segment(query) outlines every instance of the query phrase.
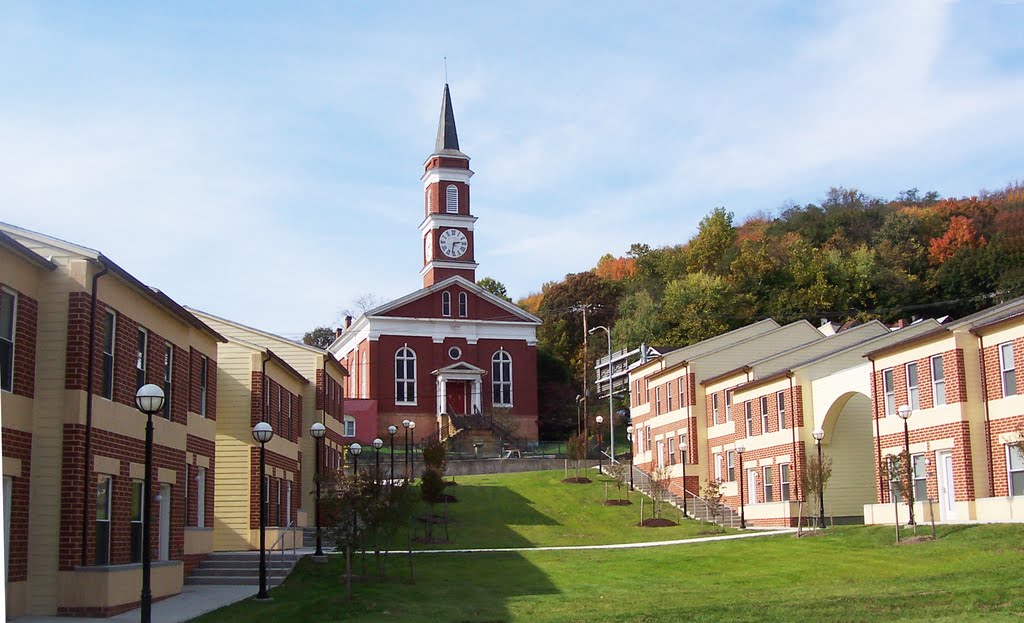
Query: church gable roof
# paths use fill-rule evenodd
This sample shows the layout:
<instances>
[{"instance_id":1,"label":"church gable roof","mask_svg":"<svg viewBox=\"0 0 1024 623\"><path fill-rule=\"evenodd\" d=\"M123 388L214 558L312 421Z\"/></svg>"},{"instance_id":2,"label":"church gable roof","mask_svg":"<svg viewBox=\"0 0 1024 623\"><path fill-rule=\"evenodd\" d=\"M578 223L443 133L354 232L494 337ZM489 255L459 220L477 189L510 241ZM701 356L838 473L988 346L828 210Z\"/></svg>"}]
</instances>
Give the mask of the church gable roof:
<instances>
[{"instance_id":1,"label":"church gable roof","mask_svg":"<svg viewBox=\"0 0 1024 623\"><path fill-rule=\"evenodd\" d=\"M461 320L480 321L520 322L541 325L541 319L504 300L465 278L457 275L416 291L366 312L366 317L449 318L441 315L440 303L434 300L442 290L450 290L452 294L452 320L459 320L457 291L464 291L475 299L470 305L471 311L470 317Z\"/></svg>"}]
</instances>

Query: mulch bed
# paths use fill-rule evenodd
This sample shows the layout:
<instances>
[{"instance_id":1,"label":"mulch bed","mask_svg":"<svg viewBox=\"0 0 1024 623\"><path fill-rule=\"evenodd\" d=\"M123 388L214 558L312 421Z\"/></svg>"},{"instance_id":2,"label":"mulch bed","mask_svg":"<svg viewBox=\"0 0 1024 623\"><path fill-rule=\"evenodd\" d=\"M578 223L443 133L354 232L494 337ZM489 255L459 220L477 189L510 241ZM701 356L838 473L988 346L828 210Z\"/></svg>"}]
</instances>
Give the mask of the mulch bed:
<instances>
[{"instance_id":1,"label":"mulch bed","mask_svg":"<svg viewBox=\"0 0 1024 623\"><path fill-rule=\"evenodd\" d=\"M451 495L447 494L443 494L439 496L439 503L457 503L458 499Z\"/></svg>"},{"instance_id":2,"label":"mulch bed","mask_svg":"<svg viewBox=\"0 0 1024 623\"><path fill-rule=\"evenodd\" d=\"M625 499L610 499L604 501L603 504L605 506L621 506L632 505L632 501Z\"/></svg>"},{"instance_id":3,"label":"mulch bed","mask_svg":"<svg viewBox=\"0 0 1024 623\"><path fill-rule=\"evenodd\" d=\"M671 520L663 518L650 518L642 521L639 525L642 527L652 528L661 527L670 527L678 525L677 523Z\"/></svg>"},{"instance_id":4,"label":"mulch bed","mask_svg":"<svg viewBox=\"0 0 1024 623\"><path fill-rule=\"evenodd\" d=\"M435 515L422 515L417 518L421 523L438 525L444 523L445 519L443 516Z\"/></svg>"},{"instance_id":5,"label":"mulch bed","mask_svg":"<svg viewBox=\"0 0 1024 623\"><path fill-rule=\"evenodd\" d=\"M562 480L561 483L572 484L588 484L592 482L589 478L583 477L570 477Z\"/></svg>"},{"instance_id":6,"label":"mulch bed","mask_svg":"<svg viewBox=\"0 0 1024 623\"><path fill-rule=\"evenodd\" d=\"M902 538L899 544L902 545L909 545L916 544L933 541L932 537L929 535L920 535L918 536L913 536L905 538Z\"/></svg>"}]
</instances>

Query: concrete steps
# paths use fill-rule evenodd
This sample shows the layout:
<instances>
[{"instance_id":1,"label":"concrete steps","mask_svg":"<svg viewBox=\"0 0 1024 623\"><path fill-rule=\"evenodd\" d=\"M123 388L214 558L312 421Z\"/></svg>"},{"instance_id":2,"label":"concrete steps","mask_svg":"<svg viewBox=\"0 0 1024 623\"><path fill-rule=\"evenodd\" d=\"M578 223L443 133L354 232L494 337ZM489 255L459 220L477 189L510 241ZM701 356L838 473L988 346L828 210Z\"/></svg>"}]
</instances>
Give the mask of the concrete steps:
<instances>
[{"instance_id":1,"label":"concrete steps","mask_svg":"<svg viewBox=\"0 0 1024 623\"><path fill-rule=\"evenodd\" d=\"M723 505L721 513L717 516L711 516L705 503L698 498L688 496L685 505L686 515L693 519L729 527L737 527L739 523L739 515L729 505ZM639 490L650 497L651 495L650 479L647 473L633 466L633 474L635 489ZM665 497L665 501L680 510L684 508L683 498L677 492L670 490Z\"/></svg>"},{"instance_id":2,"label":"concrete steps","mask_svg":"<svg viewBox=\"0 0 1024 623\"><path fill-rule=\"evenodd\" d=\"M207 556L200 564L183 582L187 585L244 585L259 586L259 551L247 551L245 552L214 552ZM286 551L283 556L279 553L267 553L267 586L275 586L281 583L302 556Z\"/></svg>"}]
</instances>

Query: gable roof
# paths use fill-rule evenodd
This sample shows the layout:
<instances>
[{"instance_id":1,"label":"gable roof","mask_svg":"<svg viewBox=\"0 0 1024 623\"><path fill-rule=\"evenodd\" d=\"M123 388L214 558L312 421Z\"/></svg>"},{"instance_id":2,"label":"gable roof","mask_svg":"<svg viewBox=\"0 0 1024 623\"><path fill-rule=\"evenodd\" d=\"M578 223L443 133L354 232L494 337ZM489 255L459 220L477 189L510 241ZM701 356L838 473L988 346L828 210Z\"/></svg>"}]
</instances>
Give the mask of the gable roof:
<instances>
[{"instance_id":1,"label":"gable roof","mask_svg":"<svg viewBox=\"0 0 1024 623\"><path fill-rule=\"evenodd\" d=\"M28 261L48 270L51 271L56 269L56 264L22 244L6 233L0 230L0 245L6 247L16 254L21 256Z\"/></svg>"},{"instance_id":2,"label":"gable roof","mask_svg":"<svg viewBox=\"0 0 1024 623\"><path fill-rule=\"evenodd\" d=\"M432 371L433 376L434 375L451 372L458 372L478 374L486 374L486 370L465 362L456 362Z\"/></svg>"},{"instance_id":3,"label":"gable roof","mask_svg":"<svg viewBox=\"0 0 1024 623\"><path fill-rule=\"evenodd\" d=\"M423 298L452 285L458 285L470 291L491 303L505 310L523 322L539 325L543 323L538 317L495 295L478 285L458 275L456 275L435 283L428 287L420 289L365 312L364 316L370 318L384 315L388 312L412 302Z\"/></svg>"}]
</instances>

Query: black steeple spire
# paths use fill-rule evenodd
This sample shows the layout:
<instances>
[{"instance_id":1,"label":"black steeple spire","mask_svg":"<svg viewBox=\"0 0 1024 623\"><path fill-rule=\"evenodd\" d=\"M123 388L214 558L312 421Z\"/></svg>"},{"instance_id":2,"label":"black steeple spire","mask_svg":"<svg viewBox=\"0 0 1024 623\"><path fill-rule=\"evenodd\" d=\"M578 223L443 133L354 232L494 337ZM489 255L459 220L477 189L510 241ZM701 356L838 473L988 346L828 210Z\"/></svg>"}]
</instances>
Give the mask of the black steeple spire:
<instances>
[{"instance_id":1,"label":"black steeple spire","mask_svg":"<svg viewBox=\"0 0 1024 623\"><path fill-rule=\"evenodd\" d=\"M459 146L455 119L450 96L449 85L446 83L444 87L443 98L435 147L435 153L439 153L445 151L452 151L459 152Z\"/></svg>"}]
</instances>

